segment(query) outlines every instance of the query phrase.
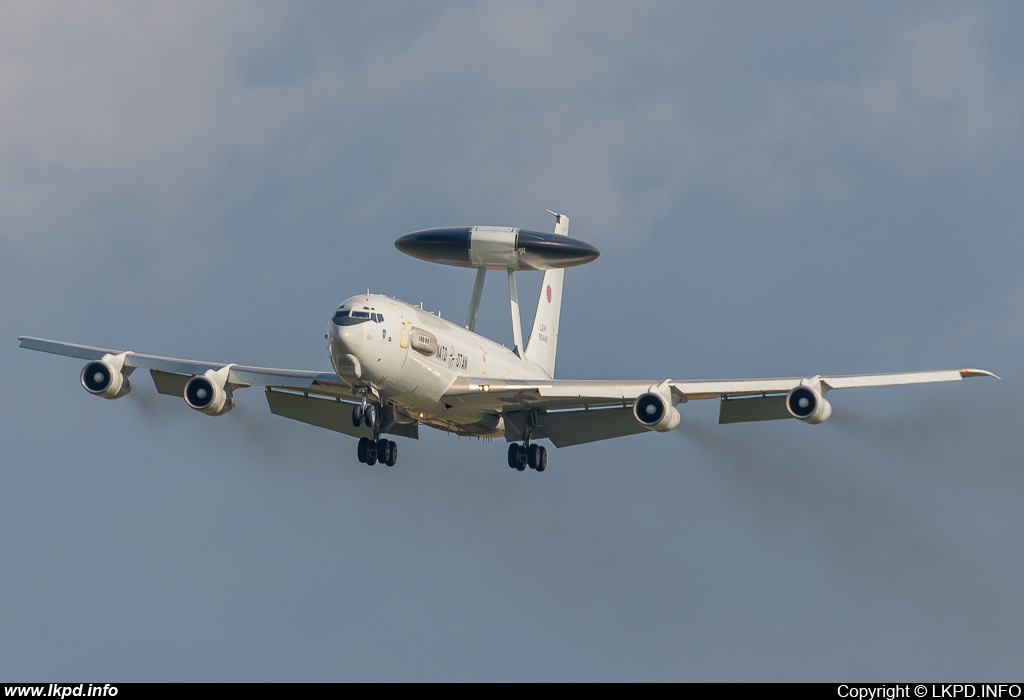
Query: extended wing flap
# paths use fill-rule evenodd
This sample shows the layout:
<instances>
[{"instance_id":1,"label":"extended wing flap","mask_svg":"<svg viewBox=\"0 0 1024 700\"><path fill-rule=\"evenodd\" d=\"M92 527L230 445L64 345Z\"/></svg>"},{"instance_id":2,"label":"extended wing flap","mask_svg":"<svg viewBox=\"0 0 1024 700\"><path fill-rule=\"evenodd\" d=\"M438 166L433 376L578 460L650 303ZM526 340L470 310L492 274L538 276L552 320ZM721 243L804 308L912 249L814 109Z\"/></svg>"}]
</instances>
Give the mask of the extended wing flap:
<instances>
[{"instance_id":1,"label":"extended wing flap","mask_svg":"<svg viewBox=\"0 0 1024 700\"><path fill-rule=\"evenodd\" d=\"M781 394L764 397L742 398L727 399L723 398L720 402L719 424L726 424L786 419L794 419L786 407L786 396Z\"/></svg>"},{"instance_id":2,"label":"extended wing flap","mask_svg":"<svg viewBox=\"0 0 1024 700\"><path fill-rule=\"evenodd\" d=\"M549 438L558 448L648 432L650 430L639 423L634 416L631 408L613 408L584 411L563 411L544 414L539 420Z\"/></svg>"},{"instance_id":3,"label":"extended wing flap","mask_svg":"<svg viewBox=\"0 0 1024 700\"><path fill-rule=\"evenodd\" d=\"M153 380L158 393L165 395L181 397L184 395L185 386L191 377L191 375L176 374L157 370L150 370L150 374Z\"/></svg>"},{"instance_id":4,"label":"extended wing flap","mask_svg":"<svg viewBox=\"0 0 1024 700\"><path fill-rule=\"evenodd\" d=\"M276 415L355 437L373 438L373 430L363 425L355 427L352 421L352 412L353 404L345 402L268 389L265 393L271 412ZM395 423L392 411L388 408L385 412L385 432L394 435L418 439L418 425Z\"/></svg>"},{"instance_id":5,"label":"extended wing flap","mask_svg":"<svg viewBox=\"0 0 1024 700\"><path fill-rule=\"evenodd\" d=\"M332 400L312 398L299 394L270 390L266 390L266 396L271 412L276 415L355 437L372 437L373 430L365 426L355 427L352 422L352 405Z\"/></svg>"},{"instance_id":6,"label":"extended wing flap","mask_svg":"<svg viewBox=\"0 0 1024 700\"><path fill-rule=\"evenodd\" d=\"M581 381L573 380L499 380L483 377L473 378L460 378L445 392L444 401L485 409L503 411L524 410L532 408L548 409L620 406L631 402L650 387L652 382Z\"/></svg>"}]
</instances>

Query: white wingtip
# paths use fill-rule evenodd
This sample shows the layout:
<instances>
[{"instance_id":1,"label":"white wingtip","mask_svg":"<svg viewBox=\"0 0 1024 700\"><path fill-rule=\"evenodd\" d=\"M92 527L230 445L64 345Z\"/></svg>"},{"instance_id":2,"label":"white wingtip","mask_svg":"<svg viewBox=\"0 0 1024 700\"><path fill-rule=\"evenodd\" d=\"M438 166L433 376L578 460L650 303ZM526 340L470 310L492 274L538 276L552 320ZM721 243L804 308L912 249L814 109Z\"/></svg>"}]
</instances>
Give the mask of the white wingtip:
<instances>
[{"instance_id":1,"label":"white wingtip","mask_svg":"<svg viewBox=\"0 0 1024 700\"><path fill-rule=\"evenodd\" d=\"M1002 379L993 373L986 370L976 369L963 369L959 371L963 378L983 376L991 377L997 379Z\"/></svg>"}]
</instances>

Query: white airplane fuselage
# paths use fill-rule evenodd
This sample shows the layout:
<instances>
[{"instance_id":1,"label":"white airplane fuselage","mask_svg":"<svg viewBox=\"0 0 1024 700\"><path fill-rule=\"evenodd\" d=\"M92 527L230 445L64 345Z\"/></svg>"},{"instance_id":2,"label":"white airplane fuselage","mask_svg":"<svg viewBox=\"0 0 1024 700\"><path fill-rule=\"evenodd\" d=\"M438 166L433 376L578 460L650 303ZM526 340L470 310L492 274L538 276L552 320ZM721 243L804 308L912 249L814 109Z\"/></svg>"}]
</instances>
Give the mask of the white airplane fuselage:
<instances>
[{"instance_id":1,"label":"white airplane fuselage","mask_svg":"<svg viewBox=\"0 0 1024 700\"><path fill-rule=\"evenodd\" d=\"M328 350L333 368L346 382L375 388L381 402L390 404L407 417L443 430L482 437L500 437L504 435L501 417L463 406L449 406L442 399L445 392L460 377L507 379L551 379L542 367L518 356L510 349L494 341L407 303L384 295L371 294L351 297L341 304L328 325Z\"/></svg>"}]
</instances>

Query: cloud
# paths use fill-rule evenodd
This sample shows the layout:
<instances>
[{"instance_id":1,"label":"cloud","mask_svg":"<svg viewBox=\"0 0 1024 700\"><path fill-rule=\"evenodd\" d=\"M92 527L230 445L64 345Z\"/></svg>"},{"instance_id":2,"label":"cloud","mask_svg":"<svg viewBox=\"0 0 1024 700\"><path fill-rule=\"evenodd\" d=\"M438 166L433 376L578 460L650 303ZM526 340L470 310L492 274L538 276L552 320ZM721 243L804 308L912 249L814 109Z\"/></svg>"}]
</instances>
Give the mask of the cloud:
<instances>
[{"instance_id":1,"label":"cloud","mask_svg":"<svg viewBox=\"0 0 1024 700\"><path fill-rule=\"evenodd\" d=\"M701 78L708 68L693 47L707 45L700 28L710 21L687 8L644 5L637 10L608 5L595 13L589 3L489 3L448 6L353 52L368 24L393 21L386 12L324 29L299 9L273 4L76 5L6 4L0 13L0 106L6 117L0 140L0 198L7 236L79 239L92 235L151 236L163 226L174 229L174 217L203 205L205 191L232 162L258 162L267 170L324 166L361 172L381 164L380 182L346 206L376 210L416 191L454 211L472 211L501 191L510 216L544 205L585 214L589 237L599 243L634 241L654 230L700 189L724 181L743 198L769 206L846 197L858 175L835 164L837 156L866 153L901 170L989 152L1017 141L1022 92L1019 83L998 80L986 55L982 18L975 12L931 20L906 28L876 60L845 81L791 78L759 85L733 119L711 121L696 114L707 90ZM136 221L97 224L91 208L137 210ZM298 45L288 33L297 26L304 39Z\"/></svg>"},{"instance_id":2,"label":"cloud","mask_svg":"<svg viewBox=\"0 0 1024 700\"><path fill-rule=\"evenodd\" d=\"M903 28L875 60L865 63L856 77L804 86L776 85L768 87L768 116L745 135L753 152L772 153L774 164L796 176L803 169L805 190L814 192L813 180L822 175L822 168L827 162L826 178L834 183L836 193L843 194L843 181L835 164L835 156L848 152L850 169L866 156L901 176L926 177L942 166L968 164L974 159L1021 147L1021 117L1024 106L1024 82L1019 75L1000 78L995 69L985 38L986 19L976 11L930 19Z\"/></svg>"},{"instance_id":3,"label":"cloud","mask_svg":"<svg viewBox=\"0 0 1024 700\"><path fill-rule=\"evenodd\" d=\"M974 11L962 15L933 19L904 31L896 43L877 64L852 84L834 86L823 90L822 96L843 132L865 143L878 157L911 167L929 166L948 159L963 160L980 156L1019 142L1023 92L1021 83L1001 83L994 73L985 44L983 19Z\"/></svg>"},{"instance_id":4,"label":"cloud","mask_svg":"<svg viewBox=\"0 0 1024 700\"><path fill-rule=\"evenodd\" d=\"M79 199L112 195L123 201L125 192L144 197L160 210L180 208L231 151L258 149L294 112L288 100L280 98L284 87L245 83L241 69L243 58L271 40L284 12L279 6L267 4L188 3L127 5L109 2L85 3L5 3L0 10L0 110L5 115L0 137L0 202L5 214L5 236L21 236L43 230L54 209Z\"/></svg>"}]
</instances>

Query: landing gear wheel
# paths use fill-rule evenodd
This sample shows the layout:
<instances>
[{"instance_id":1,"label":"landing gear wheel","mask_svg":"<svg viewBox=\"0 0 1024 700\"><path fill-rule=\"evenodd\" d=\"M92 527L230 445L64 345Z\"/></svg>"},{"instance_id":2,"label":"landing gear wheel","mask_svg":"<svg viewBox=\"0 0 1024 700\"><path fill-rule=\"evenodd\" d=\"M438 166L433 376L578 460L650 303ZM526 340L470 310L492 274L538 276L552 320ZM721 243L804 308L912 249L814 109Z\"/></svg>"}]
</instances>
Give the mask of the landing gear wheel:
<instances>
[{"instance_id":1,"label":"landing gear wheel","mask_svg":"<svg viewBox=\"0 0 1024 700\"><path fill-rule=\"evenodd\" d=\"M357 456L359 461L365 464L367 463L370 440L365 437L359 439L357 447Z\"/></svg>"},{"instance_id":2,"label":"landing gear wheel","mask_svg":"<svg viewBox=\"0 0 1024 700\"><path fill-rule=\"evenodd\" d=\"M367 404L363 413L363 418L366 426L370 428L376 428L378 414L377 407L373 404Z\"/></svg>"},{"instance_id":3,"label":"landing gear wheel","mask_svg":"<svg viewBox=\"0 0 1024 700\"><path fill-rule=\"evenodd\" d=\"M508 447L508 464L510 468L517 469L518 467L520 446L516 443L510 443Z\"/></svg>"},{"instance_id":4,"label":"landing gear wheel","mask_svg":"<svg viewBox=\"0 0 1024 700\"><path fill-rule=\"evenodd\" d=\"M353 406L352 417L353 426L358 427L362 424L363 414L363 406L358 404Z\"/></svg>"},{"instance_id":5,"label":"landing gear wheel","mask_svg":"<svg viewBox=\"0 0 1024 700\"><path fill-rule=\"evenodd\" d=\"M369 443L369 448L368 448L366 464L372 466L376 464L378 460L378 454L375 446L372 441L368 441Z\"/></svg>"},{"instance_id":6,"label":"landing gear wheel","mask_svg":"<svg viewBox=\"0 0 1024 700\"><path fill-rule=\"evenodd\" d=\"M537 470L541 460L541 456L544 448L540 445L536 444L532 444L526 449L529 468Z\"/></svg>"},{"instance_id":7,"label":"landing gear wheel","mask_svg":"<svg viewBox=\"0 0 1024 700\"><path fill-rule=\"evenodd\" d=\"M539 458L535 467L534 467L537 472L541 472L545 471L547 464L547 452L546 447L540 446L540 453Z\"/></svg>"},{"instance_id":8,"label":"landing gear wheel","mask_svg":"<svg viewBox=\"0 0 1024 700\"><path fill-rule=\"evenodd\" d=\"M392 467L396 464L398 456L398 446L394 441L389 441L386 453L385 463L388 467Z\"/></svg>"},{"instance_id":9,"label":"landing gear wheel","mask_svg":"<svg viewBox=\"0 0 1024 700\"><path fill-rule=\"evenodd\" d=\"M519 446L517 453L517 458L516 469L521 472L525 471L528 461L528 449L524 446Z\"/></svg>"}]
</instances>

